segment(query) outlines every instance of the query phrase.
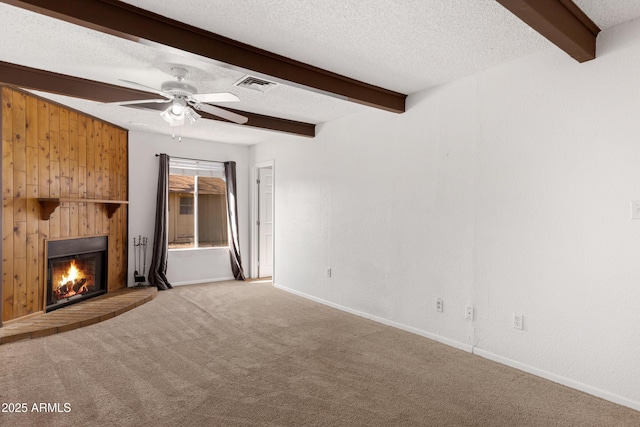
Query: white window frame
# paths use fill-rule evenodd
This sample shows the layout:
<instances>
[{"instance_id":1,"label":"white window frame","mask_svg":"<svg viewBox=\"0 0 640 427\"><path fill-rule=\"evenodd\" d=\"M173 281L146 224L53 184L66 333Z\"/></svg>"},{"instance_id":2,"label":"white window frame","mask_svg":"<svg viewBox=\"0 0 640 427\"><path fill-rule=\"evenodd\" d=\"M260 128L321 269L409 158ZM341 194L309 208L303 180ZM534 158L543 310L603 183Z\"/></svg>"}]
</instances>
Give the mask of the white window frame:
<instances>
[{"instance_id":1,"label":"white window frame","mask_svg":"<svg viewBox=\"0 0 640 427\"><path fill-rule=\"evenodd\" d=\"M170 157L169 168L169 175L187 175L194 176L193 211L194 218L193 225L194 241L192 247L184 248L168 248L169 251L177 251L221 249L229 249L229 233L227 233L227 245L223 246L209 246L199 247L198 216L198 180L199 176L212 176L220 178L224 181L226 186L226 178L224 172L224 164L220 162L215 162L203 160L180 158L174 158ZM198 172L211 172L206 175L199 175ZM193 174L185 173L185 171L195 171ZM182 173L177 172L182 171Z\"/></svg>"}]
</instances>

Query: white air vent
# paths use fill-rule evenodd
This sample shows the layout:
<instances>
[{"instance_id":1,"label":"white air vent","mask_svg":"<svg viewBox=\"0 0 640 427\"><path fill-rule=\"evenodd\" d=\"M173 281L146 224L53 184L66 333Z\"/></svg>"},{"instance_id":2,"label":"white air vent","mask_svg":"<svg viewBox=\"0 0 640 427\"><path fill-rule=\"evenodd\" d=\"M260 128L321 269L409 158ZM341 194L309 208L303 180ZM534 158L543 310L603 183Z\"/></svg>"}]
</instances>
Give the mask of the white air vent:
<instances>
[{"instance_id":1,"label":"white air vent","mask_svg":"<svg viewBox=\"0 0 640 427\"><path fill-rule=\"evenodd\" d=\"M277 85L277 83L263 79L248 75L234 83L234 87L235 86L248 89L258 91L264 93Z\"/></svg>"}]
</instances>

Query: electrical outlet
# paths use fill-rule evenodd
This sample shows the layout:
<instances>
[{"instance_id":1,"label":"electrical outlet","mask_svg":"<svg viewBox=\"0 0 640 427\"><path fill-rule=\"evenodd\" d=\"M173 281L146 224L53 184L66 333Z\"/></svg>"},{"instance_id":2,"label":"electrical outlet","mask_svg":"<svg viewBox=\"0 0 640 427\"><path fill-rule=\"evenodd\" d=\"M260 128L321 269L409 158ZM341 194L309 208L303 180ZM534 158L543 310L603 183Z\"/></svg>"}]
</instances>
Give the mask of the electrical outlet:
<instances>
[{"instance_id":1,"label":"electrical outlet","mask_svg":"<svg viewBox=\"0 0 640 427\"><path fill-rule=\"evenodd\" d=\"M331 278L332 276L332 270L331 268L327 268L326 274L328 278Z\"/></svg>"},{"instance_id":2,"label":"electrical outlet","mask_svg":"<svg viewBox=\"0 0 640 427\"><path fill-rule=\"evenodd\" d=\"M471 321L475 320L474 319L474 307L470 305L466 305L468 306L465 306L465 319Z\"/></svg>"},{"instance_id":3,"label":"electrical outlet","mask_svg":"<svg viewBox=\"0 0 640 427\"><path fill-rule=\"evenodd\" d=\"M436 301L436 311L441 312L443 312L443 300L439 298Z\"/></svg>"},{"instance_id":4,"label":"electrical outlet","mask_svg":"<svg viewBox=\"0 0 640 427\"><path fill-rule=\"evenodd\" d=\"M520 330L524 330L524 316L519 314L514 313L513 316L513 328Z\"/></svg>"},{"instance_id":5,"label":"electrical outlet","mask_svg":"<svg viewBox=\"0 0 640 427\"><path fill-rule=\"evenodd\" d=\"M640 200L632 200L630 204L631 208L631 218L632 220L636 220L640 219Z\"/></svg>"}]
</instances>

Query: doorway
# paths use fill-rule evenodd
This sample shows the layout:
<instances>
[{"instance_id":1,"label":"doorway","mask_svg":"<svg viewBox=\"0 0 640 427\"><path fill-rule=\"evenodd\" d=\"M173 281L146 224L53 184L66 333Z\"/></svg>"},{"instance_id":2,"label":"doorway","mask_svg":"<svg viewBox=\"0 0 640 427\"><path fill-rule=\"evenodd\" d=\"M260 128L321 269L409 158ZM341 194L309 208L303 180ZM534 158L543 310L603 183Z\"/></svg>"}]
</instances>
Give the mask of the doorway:
<instances>
[{"instance_id":1,"label":"doorway","mask_svg":"<svg viewBox=\"0 0 640 427\"><path fill-rule=\"evenodd\" d=\"M254 217L253 225L254 231L252 234L254 237L252 244L252 272L251 277L258 278L262 278L273 277L274 269L274 217L275 211L274 200L274 166L273 161L269 161L256 164L254 168L254 188L253 195L254 207L253 211Z\"/></svg>"}]
</instances>

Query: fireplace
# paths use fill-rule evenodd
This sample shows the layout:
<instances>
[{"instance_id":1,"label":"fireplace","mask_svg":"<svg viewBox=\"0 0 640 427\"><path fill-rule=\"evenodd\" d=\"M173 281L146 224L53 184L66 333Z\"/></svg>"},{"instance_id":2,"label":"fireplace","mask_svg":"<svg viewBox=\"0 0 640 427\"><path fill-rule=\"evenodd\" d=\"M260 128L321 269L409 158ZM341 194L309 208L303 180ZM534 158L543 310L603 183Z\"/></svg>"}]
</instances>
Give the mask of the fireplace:
<instances>
[{"instance_id":1,"label":"fireplace","mask_svg":"<svg viewBox=\"0 0 640 427\"><path fill-rule=\"evenodd\" d=\"M106 293L107 265L106 261L107 247L107 236L92 237L47 241L47 265L46 312L50 311Z\"/></svg>"}]
</instances>

